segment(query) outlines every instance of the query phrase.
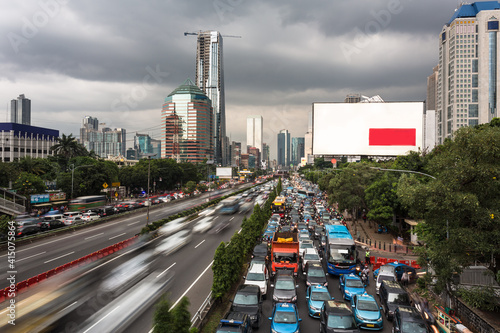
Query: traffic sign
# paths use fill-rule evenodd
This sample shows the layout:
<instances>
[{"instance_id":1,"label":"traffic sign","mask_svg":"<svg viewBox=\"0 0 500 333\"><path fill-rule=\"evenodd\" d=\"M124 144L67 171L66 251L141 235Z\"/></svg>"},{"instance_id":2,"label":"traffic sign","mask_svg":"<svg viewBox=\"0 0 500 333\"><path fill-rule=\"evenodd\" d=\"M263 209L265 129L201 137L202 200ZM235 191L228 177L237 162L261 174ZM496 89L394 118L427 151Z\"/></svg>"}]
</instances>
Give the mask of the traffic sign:
<instances>
[{"instance_id":1,"label":"traffic sign","mask_svg":"<svg viewBox=\"0 0 500 333\"><path fill-rule=\"evenodd\" d=\"M105 182L102 186L104 186L102 187L106 189L108 186L107 182L106 184Z\"/></svg>"},{"instance_id":2,"label":"traffic sign","mask_svg":"<svg viewBox=\"0 0 500 333\"><path fill-rule=\"evenodd\" d=\"M120 186L120 182L113 182L112 185L112 187L119 187Z\"/></svg>"},{"instance_id":3,"label":"traffic sign","mask_svg":"<svg viewBox=\"0 0 500 333\"><path fill-rule=\"evenodd\" d=\"M115 197L118 197L118 192L115 192Z\"/></svg>"}]
</instances>

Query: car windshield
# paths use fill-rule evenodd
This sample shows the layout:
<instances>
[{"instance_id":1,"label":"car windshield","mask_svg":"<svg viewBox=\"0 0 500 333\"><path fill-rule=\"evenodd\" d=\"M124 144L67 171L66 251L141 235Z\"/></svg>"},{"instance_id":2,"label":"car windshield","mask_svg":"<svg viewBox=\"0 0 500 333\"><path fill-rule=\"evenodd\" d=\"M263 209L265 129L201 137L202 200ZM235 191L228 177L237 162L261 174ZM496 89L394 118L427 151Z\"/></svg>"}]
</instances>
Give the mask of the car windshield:
<instances>
[{"instance_id":1,"label":"car windshield","mask_svg":"<svg viewBox=\"0 0 500 333\"><path fill-rule=\"evenodd\" d=\"M292 324L297 322L296 317L294 312L290 312L286 311L287 312L281 311L276 311L274 319L275 324L276 323L285 323Z\"/></svg>"},{"instance_id":2,"label":"car windshield","mask_svg":"<svg viewBox=\"0 0 500 333\"><path fill-rule=\"evenodd\" d=\"M354 279L347 279L346 282L346 287L357 288L362 288L364 287L362 282L360 280Z\"/></svg>"},{"instance_id":3,"label":"car windshield","mask_svg":"<svg viewBox=\"0 0 500 333\"><path fill-rule=\"evenodd\" d=\"M357 327L355 323L354 319L352 315L329 315L328 318L327 324L328 328L341 329L356 329Z\"/></svg>"},{"instance_id":4,"label":"car windshield","mask_svg":"<svg viewBox=\"0 0 500 333\"><path fill-rule=\"evenodd\" d=\"M354 248L355 247L335 248L331 247L333 248L330 248L328 261L331 263L350 263L354 264L356 259L356 252Z\"/></svg>"},{"instance_id":5,"label":"car windshield","mask_svg":"<svg viewBox=\"0 0 500 333\"><path fill-rule=\"evenodd\" d=\"M317 260L319 261L320 259L318 254L314 254L314 253L312 254L305 254L304 259L305 260Z\"/></svg>"},{"instance_id":6,"label":"car windshield","mask_svg":"<svg viewBox=\"0 0 500 333\"><path fill-rule=\"evenodd\" d=\"M405 293L400 294L394 293L389 293L388 296L388 302L400 305L410 305L409 299L407 294Z\"/></svg>"},{"instance_id":7,"label":"car windshield","mask_svg":"<svg viewBox=\"0 0 500 333\"><path fill-rule=\"evenodd\" d=\"M423 333L427 332L426 327L424 323L412 322L403 322L402 325L402 330L403 332L416 333Z\"/></svg>"},{"instance_id":8,"label":"car windshield","mask_svg":"<svg viewBox=\"0 0 500 333\"><path fill-rule=\"evenodd\" d=\"M313 277L324 277L325 275L323 269L319 268L309 268L308 271L308 276Z\"/></svg>"},{"instance_id":9,"label":"car windshield","mask_svg":"<svg viewBox=\"0 0 500 333\"><path fill-rule=\"evenodd\" d=\"M328 293L329 292L314 292L314 290L311 294L311 300L314 301L327 301L332 299Z\"/></svg>"},{"instance_id":10,"label":"car windshield","mask_svg":"<svg viewBox=\"0 0 500 333\"><path fill-rule=\"evenodd\" d=\"M275 253L274 258L274 262L287 263L295 263L297 262L297 258L295 253Z\"/></svg>"},{"instance_id":11,"label":"car windshield","mask_svg":"<svg viewBox=\"0 0 500 333\"><path fill-rule=\"evenodd\" d=\"M263 273L254 273L250 272L249 274L248 272L247 279L249 281L265 281L265 277Z\"/></svg>"},{"instance_id":12,"label":"car windshield","mask_svg":"<svg viewBox=\"0 0 500 333\"><path fill-rule=\"evenodd\" d=\"M251 294L252 295L238 294L240 293L236 294L234 299L233 304L240 305L253 305L258 304L258 299L257 295Z\"/></svg>"},{"instance_id":13,"label":"car windshield","mask_svg":"<svg viewBox=\"0 0 500 333\"><path fill-rule=\"evenodd\" d=\"M290 280L284 280L278 279L276 282L275 289L284 290L294 290L295 288L294 282Z\"/></svg>"},{"instance_id":14,"label":"car windshield","mask_svg":"<svg viewBox=\"0 0 500 333\"><path fill-rule=\"evenodd\" d=\"M376 302L376 301L359 300L357 304L357 309L363 311L379 311L379 308Z\"/></svg>"},{"instance_id":15,"label":"car windshield","mask_svg":"<svg viewBox=\"0 0 500 333\"><path fill-rule=\"evenodd\" d=\"M310 248L314 248L314 247L313 243L302 243L301 246L302 249Z\"/></svg>"}]
</instances>

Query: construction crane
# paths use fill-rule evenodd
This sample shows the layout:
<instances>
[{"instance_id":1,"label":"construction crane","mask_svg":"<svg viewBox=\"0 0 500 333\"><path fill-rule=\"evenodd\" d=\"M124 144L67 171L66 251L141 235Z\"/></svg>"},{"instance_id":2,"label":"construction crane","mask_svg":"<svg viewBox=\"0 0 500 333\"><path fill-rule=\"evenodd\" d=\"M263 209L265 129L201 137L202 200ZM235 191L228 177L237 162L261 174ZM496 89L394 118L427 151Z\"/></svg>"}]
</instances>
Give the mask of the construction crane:
<instances>
[{"instance_id":1,"label":"construction crane","mask_svg":"<svg viewBox=\"0 0 500 333\"><path fill-rule=\"evenodd\" d=\"M201 30L197 32L184 32L184 36L192 35L197 36L202 32ZM242 38L241 36L231 35L221 35L221 37L225 37L238 38Z\"/></svg>"}]
</instances>

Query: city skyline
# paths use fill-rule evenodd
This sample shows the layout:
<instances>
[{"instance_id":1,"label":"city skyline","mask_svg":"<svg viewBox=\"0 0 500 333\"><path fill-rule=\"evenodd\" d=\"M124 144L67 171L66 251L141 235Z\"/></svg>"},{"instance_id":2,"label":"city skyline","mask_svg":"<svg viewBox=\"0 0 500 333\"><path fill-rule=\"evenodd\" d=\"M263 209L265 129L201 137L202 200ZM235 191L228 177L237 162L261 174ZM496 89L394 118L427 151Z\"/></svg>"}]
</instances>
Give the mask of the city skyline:
<instances>
[{"instance_id":1,"label":"city skyline","mask_svg":"<svg viewBox=\"0 0 500 333\"><path fill-rule=\"evenodd\" d=\"M240 1L218 8L215 3L170 1L152 4L146 8L140 4L125 4L111 1L104 4L92 0L84 3L55 1L50 9L35 1L12 3L2 13L2 62L4 90L0 94L5 104L22 92L36 102L32 114L32 125L59 129L63 133L78 136L81 118L90 113L112 127L126 128L129 133L142 132L159 139L161 130L158 124L163 98L187 77L195 77L196 46L192 37L185 37L184 32L216 30L225 35L241 35L242 39L225 41L224 58L226 89L227 136L245 145L245 120L248 115L261 114L266 120L263 141L275 148L277 132L287 127L294 136L303 136L307 129L307 115L313 101L342 101L348 93L358 92L368 96L379 94L386 100L425 100L426 79L438 61L438 34L457 6L457 1L367 1L361 4L290 1L285 5L260 1L250 2ZM338 19L332 21L330 13L343 13ZM110 8L118 14L109 18ZM129 24L133 12L136 24ZM169 20L159 19L169 12ZM271 158L275 158L275 149L271 148ZM126 142L134 142L130 136Z\"/></svg>"}]
</instances>

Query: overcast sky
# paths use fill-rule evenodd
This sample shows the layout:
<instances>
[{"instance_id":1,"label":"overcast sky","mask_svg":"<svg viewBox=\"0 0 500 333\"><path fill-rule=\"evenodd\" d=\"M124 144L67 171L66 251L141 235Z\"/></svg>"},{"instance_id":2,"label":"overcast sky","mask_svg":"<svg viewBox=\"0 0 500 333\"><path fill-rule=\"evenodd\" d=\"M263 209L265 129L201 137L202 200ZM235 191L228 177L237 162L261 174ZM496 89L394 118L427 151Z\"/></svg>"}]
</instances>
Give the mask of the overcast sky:
<instances>
[{"instance_id":1,"label":"overcast sky","mask_svg":"<svg viewBox=\"0 0 500 333\"><path fill-rule=\"evenodd\" d=\"M348 93L360 93L367 96L380 95L385 101L423 101L426 97L426 78L437 63L439 33L457 8L458 0L294 0L278 1L246 0L108 0L104 1L48 0L0 0L0 75L1 81L0 98L3 102L0 115L0 121L8 121L9 101L24 93L32 102L32 125L51 128L78 137L82 118L89 114L108 126L126 128L130 140L135 132L148 133L154 138L160 139L160 113L164 98L188 77L195 80L196 36L184 36L184 32L195 32L199 30L218 30L224 35L235 35L243 38L224 38L224 57L227 133L233 141L246 142L246 119L248 115L262 115L264 119L264 141L271 144L271 157L276 158L276 134L286 127L294 137L303 137L307 129L307 116L313 102L342 102Z\"/></svg>"}]
</instances>

